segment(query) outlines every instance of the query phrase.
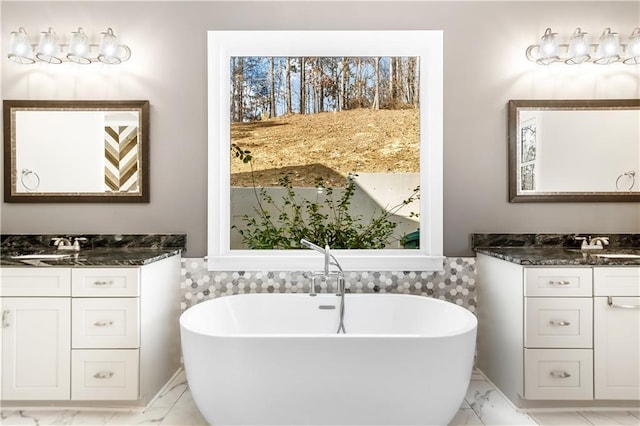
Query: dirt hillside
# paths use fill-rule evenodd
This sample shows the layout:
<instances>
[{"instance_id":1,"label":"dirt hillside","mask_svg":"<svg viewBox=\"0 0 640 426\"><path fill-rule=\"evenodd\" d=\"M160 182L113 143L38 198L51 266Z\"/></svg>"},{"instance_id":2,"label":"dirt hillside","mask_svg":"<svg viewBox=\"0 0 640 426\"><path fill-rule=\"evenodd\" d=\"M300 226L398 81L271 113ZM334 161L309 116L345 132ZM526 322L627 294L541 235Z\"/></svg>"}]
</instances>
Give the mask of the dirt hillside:
<instances>
[{"instance_id":1,"label":"dirt hillside","mask_svg":"<svg viewBox=\"0 0 640 426\"><path fill-rule=\"evenodd\" d=\"M247 123L232 123L231 128L231 141L243 149L251 151L257 186L275 186L283 173L289 173L295 186L313 186L317 176L323 177L329 186L344 186L344 179L349 172L419 172L419 111L414 109L373 111L368 108L338 112L328 112L309 115L293 114L271 119ZM232 157L231 164L231 181L233 186L251 186L250 165Z\"/></svg>"}]
</instances>

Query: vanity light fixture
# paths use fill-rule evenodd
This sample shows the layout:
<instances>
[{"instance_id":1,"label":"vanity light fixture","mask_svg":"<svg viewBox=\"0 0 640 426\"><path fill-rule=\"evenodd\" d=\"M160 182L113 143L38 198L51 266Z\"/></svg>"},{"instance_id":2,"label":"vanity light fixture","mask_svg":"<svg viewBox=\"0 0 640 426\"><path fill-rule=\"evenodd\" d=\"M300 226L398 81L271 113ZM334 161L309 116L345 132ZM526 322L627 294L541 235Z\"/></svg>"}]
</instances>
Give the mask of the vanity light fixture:
<instances>
[{"instance_id":1,"label":"vanity light fixture","mask_svg":"<svg viewBox=\"0 0 640 426\"><path fill-rule=\"evenodd\" d=\"M597 43L590 43L587 33L577 28L566 43L559 43L557 33L553 33L550 28L546 29L540 43L529 46L525 52L527 59L542 65L549 65L555 62L563 62L569 65L575 65L589 62L605 65L620 62L629 65L635 65L640 64L640 27L633 30L626 43L621 43L618 33L612 32L609 27L604 30Z\"/></svg>"},{"instance_id":2,"label":"vanity light fixture","mask_svg":"<svg viewBox=\"0 0 640 426\"><path fill-rule=\"evenodd\" d=\"M21 26L18 31L11 33L8 58L15 62L22 64L32 64L38 61L54 64L59 64L63 62L71 62L79 64L89 64L97 62L108 64L118 64L128 60L132 54L129 47L119 43L111 28L101 33L100 44L90 44L89 38L81 27L76 31L71 33L68 44L61 43L52 28L45 32L41 33L38 44L32 44L25 29Z\"/></svg>"}]
</instances>

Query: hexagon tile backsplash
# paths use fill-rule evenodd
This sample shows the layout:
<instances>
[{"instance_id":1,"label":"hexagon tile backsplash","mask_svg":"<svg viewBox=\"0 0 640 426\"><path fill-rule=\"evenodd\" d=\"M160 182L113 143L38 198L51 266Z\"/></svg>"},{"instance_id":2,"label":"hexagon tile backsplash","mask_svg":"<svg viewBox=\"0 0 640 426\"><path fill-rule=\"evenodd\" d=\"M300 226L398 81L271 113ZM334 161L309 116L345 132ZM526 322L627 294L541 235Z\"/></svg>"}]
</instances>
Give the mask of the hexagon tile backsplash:
<instances>
[{"instance_id":1,"label":"hexagon tile backsplash","mask_svg":"<svg viewBox=\"0 0 640 426\"><path fill-rule=\"evenodd\" d=\"M475 313L477 305L475 257L463 257L461 258L445 258L443 272L346 272L346 290L353 293L396 293L422 295L449 301L462 306ZM181 307L182 311L200 302L220 296L247 293L302 293L309 292L310 280L307 272L247 271L224 272L207 270L207 261L203 258L183 258L181 274ZM322 283L320 292L327 291L326 284Z\"/></svg>"}]
</instances>

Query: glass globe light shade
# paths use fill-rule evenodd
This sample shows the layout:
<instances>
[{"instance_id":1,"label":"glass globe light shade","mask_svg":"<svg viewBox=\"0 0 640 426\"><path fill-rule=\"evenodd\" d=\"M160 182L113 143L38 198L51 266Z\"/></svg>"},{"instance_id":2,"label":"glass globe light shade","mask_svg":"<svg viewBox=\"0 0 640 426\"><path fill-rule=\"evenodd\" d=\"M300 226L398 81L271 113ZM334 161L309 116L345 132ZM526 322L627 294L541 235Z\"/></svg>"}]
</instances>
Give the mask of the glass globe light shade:
<instances>
[{"instance_id":1,"label":"glass globe light shade","mask_svg":"<svg viewBox=\"0 0 640 426\"><path fill-rule=\"evenodd\" d=\"M598 47L596 58L593 63L607 65L621 60L620 52L621 50L618 34L611 32L610 28L606 28L600 38L600 43Z\"/></svg>"},{"instance_id":2,"label":"glass globe light shade","mask_svg":"<svg viewBox=\"0 0 640 426\"><path fill-rule=\"evenodd\" d=\"M633 65L640 64L640 27L635 28L630 37L625 50L626 58L623 62L626 64Z\"/></svg>"},{"instance_id":3,"label":"glass globe light shade","mask_svg":"<svg viewBox=\"0 0 640 426\"><path fill-rule=\"evenodd\" d=\"M568 59L564 62L571 65L576 64L580 64L588 61L591 59L590 50L590 46L587 33L582 32L580 28L577 28L571 37L569 42L568 53Z\"/></svg>"},{"instance_id":4,"label":"glass globe light shade","mask_svg":"<svg viewBox=\"0 0 640 426\"><path fill-rule=\"evenodd\" d=\"M539 55L536 61L538 64L548 65L559 60L560 59L558 55L559 48L557 38L557 33L552 33L550 28L547 28L544 34L541 39L541 42L539 46Z\"/></svg>"},{"instance_id":5,"label":"glass globe light shade","mask_svg":"<svg viewBox=\"0 0 640 426\"><path fill-rule=\"evenodd\" d=\"M41 33L39 43L37 48L36 57L38 60L52 64L60 64L62 61L59 56L60 54L60 47L55 33L52 28L49 28L49 31Z\"/></svg>"},{"instance_id":6,"label":"glass globe light shade","mask_svg":"<svg viewBox=\"0 0 640 426\"><path fill-rule=\"evenodd\" d=\"M102 33L101 32L102 36L99 47L98 60L104 63L111 64L117 64L121 62L121 59L118 55L119 49L120 47L117 38L114 34L111 28L108 28L107 32Z\"/></svg>"},{"instance_id":7,"label":"glass globe light shade","mask_svg":"<svg viewBox=\"0 0 640 426\"><path fill-rule=\"evenodd\" d=\"M10 37L8 58L15 62L22 64L30 64L34 63L32 47L27 33L24 28L20 27L18 32L12 32Z\"/></svg>"},{"instance_id":8,"label":"glass globe light shade","mask_svg":"<svg viewBox=\"0 0 640 426\"><path fill-rule=\"evenodd\" d=\"M89 59L90 47L88 38L84 32L82 28L78 28L78 32L72 32L69 44L69 50L67 54L67 58L71 61L80 64L88 64L92 61Z\"/></svg>"}]
</instances>

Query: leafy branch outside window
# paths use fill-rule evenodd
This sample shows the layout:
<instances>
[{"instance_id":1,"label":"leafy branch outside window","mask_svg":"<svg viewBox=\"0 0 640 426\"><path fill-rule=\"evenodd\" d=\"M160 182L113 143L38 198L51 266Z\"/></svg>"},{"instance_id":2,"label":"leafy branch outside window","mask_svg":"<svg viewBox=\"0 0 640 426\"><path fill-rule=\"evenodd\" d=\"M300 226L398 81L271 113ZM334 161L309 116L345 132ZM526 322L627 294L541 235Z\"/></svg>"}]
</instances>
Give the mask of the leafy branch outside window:
<instances>
[{"instance_id":1,"label":"leafy branch outside window","mask_svg":"<svg viewBox=\"0 0 640 426\"><path fill-rule=\"evenodd\" d=\"M328 244L335 249L382 249L395 240L393 233L398 224L390 219L404 207L421 197L419 187L415 188L409 196L399 204L386 209L375 209L367 221L362 214L354 214L349 210L356 190L355 178L358 174L350 173L345 186L341 192L334 192L334 188L326 187L322 178L316 180L316 188L326 196L322 203L302 198L297 194L288 175L281 176L277 182L286 192L278 204L266 189L257 187L254 174L251 152L232 142L231 147L232 155L245 163L250 163L253 188L257 203L254 208L256 216L243 215L244 227L232 226L241 235L243 243L252 249L301 249L300 239L305 238L320 244ZM417 213L411 212L409 217L418 217ZM401 244L406 241L405 237L400 238Z\"/></svg>"}]
</instances>

